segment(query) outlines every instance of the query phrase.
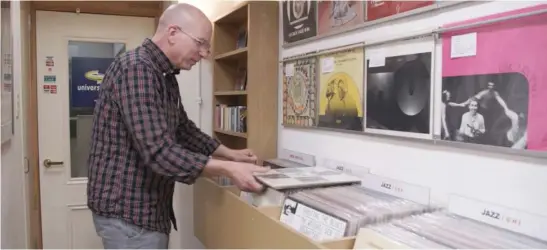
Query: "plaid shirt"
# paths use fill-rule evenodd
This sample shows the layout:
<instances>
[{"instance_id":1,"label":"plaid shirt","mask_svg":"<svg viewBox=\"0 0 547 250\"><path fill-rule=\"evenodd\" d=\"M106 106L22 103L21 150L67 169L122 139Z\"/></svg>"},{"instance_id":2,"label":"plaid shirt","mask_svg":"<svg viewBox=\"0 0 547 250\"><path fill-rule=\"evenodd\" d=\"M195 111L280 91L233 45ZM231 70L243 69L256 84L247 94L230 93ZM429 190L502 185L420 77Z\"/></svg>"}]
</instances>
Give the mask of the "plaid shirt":
<instances>
[{"instance_id":1,"label":"plaid shirt","mask_svg":"<svg viewBox=\"0 0 547 250\"><path fill-rule=\"evenodd\" d=\"M170 233L172 221L176 231L176 223L172 206L172 201L175 181L192 184L202 171L210 156L220 144L199 130L188 117L180 101L180 95L175 74L178 74L162 51L151 40L146 39L141 46L118 57L106 72L95 108L92 135L92 143L88 160L89 170L87 191L88 207L95 213L106 217L117 218L149 230Z\"/></svg>"}]
</instances>

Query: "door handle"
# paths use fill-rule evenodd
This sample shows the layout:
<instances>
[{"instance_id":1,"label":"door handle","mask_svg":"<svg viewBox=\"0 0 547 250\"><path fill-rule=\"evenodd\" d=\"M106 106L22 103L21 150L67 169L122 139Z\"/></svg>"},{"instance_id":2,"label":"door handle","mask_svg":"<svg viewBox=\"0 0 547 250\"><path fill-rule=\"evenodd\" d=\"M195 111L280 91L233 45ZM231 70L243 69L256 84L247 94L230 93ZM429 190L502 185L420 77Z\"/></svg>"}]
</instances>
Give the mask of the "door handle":
<instances>
[{"instance_id":1,"label":"door handle","mask_svg":"<svg viewBox=\"0 0 547 250\"><path fill-rule=\"evenodd\" d=\"M46 159L45 161L44 159L43 165L47 168L49 168L53 166L63 165L65 163L62 161L51 161L50 159Z\"/></svg>"}]
</instances>

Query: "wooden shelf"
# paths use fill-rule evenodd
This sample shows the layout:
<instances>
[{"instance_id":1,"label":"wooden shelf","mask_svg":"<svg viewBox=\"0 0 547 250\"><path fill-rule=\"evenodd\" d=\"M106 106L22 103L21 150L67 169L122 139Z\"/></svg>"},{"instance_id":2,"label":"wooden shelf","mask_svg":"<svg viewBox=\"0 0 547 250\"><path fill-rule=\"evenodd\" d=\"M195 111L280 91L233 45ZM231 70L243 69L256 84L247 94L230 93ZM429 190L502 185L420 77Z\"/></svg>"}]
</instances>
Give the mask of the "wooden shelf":
<instances>
[{"instance_id":1,"label":"wooden shelf","mask_svg":"<svg viewBox=\"0 0 547 250\"><path fill-rule=\"evenodd\" d=\"M279 3L275 1L245 1L214 22L212 45L213 57L213 107L214 133L216 138L226 146L237 148L249 148L255 152L259 160L277 158L277 150L278 98L277 94L279 87L278 79L279 35ZM240 133L223 130L218 128L238 128L248 133ZM246 47L237 49L237 45Z\"/></svg>"},{"instance_id":2,"label":"wooden shelf","mask_svg":"<svg viewBox=\"0 0 547 250\"><path fill-rule=\"evenodd\" d=\"M221 129L214 129L214 132L219 133L226 135L228 135L243 138L247 138L247 134L245 133L236 132L223 130Z\"/></svg>"},{"instance_id":3,"label":"wooden shelf","mask_svg":"<svg viewBox=\"0 0 547 250\"><path fill-rule=\"evenodd\" d=\"M238 49L228 52L215 56L215 60L216 60L237 61L246 59L248 49L246 48L242 48Z\"/></svg>"},{"instance_id":4,"label":"wooden shelf","mask_svg":"<svg viewBox=\"0 0 547 250\"><path fill-rule=\"evenodd\" d=\"M281 206L267 207L255 207L247 203L239 196L240 192L235 186L222 187L209 178L199 178L194 185L194 232L197 238L209 249L327 249L353 249L355 237L348 237L331 241L317 242L289 227L279 221Z\"/></svg>"},{"instance_id":5,"label":"wooden shelf","mask_svg":"<svg viewBox=\"0 0 547 250\"><path fill-rule=\"evenodd\" d=\"M243 90L235 90L233 91L218 91L214 92L214 95L217 96L234 96L247 95L247 91Z\"/></svg>"}]
</instances>

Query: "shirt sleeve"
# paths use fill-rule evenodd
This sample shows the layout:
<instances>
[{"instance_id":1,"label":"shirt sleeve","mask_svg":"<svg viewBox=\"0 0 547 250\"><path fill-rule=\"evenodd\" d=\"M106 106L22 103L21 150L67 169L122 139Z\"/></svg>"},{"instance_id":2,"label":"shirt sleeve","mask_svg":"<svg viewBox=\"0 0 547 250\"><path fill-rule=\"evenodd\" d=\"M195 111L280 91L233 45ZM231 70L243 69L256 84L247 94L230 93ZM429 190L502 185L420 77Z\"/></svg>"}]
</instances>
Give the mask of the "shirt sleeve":
<instances>
[{"instance_id":1,"label":"shirt sleeve","mask_svg":"<svg viewBox=\"0 0 547 250\"><path fill-rule=\"evenodd\" d=\"M135 147L139 153L144 164L149 167L155 172L162 175L172 177L177 181L192 184L202 172L210 157L186 149L176 142L175 137L175 133L169 131L167 123L167 112L165 108L162 104L161 97L158 87L161 83L156 74L148 67L141 63L135 63L123 71L120 81L116 87L117 100L120 106L122 118L127 128Z\"/></svg>"},{"instance_id":2,"label":"shirt sleeve","mask_svg":"<svg viewBox=\"0 0 547 250\"><path fill-rule=\"evenodd\" d=\"M193 121L189 119L186 112L181 108L180 123L177 132L178 137L180 143L190 150L194 152L200 153L208 156L212 155L215 150L220 146L219 142L203 132L198 128Z\"/></svg>"}]
</instances>

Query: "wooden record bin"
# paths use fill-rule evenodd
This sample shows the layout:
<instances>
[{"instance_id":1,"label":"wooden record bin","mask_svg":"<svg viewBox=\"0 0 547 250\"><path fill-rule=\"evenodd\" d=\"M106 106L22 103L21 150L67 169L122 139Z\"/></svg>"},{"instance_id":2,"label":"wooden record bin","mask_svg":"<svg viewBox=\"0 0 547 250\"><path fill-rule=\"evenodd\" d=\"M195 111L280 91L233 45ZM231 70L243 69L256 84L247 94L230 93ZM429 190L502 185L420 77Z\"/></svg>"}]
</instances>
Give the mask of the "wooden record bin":
<instances>
[{"instance_id":1,"label":"wooden record bin","mask_svg":"<svg viewBox=\"0 0 547 250\"><path fill-rule=\"evenodd\" d=\"M277 144L278 88L279 28L278 5L277 1L244 1L231 11L214 22L212 47L213 73L213 133L215 138L219 140L225 145L232 148L251 148L260 159L276 158Z\"/></svg>"},{"instance_id":2,"label":"wooden record bin","mask_svg":"<svg viewBox=\"0 0 547 250\"><path fill-rule=\"evenodd\" d=\"M199 178L194 185L194 234L207 248L212 249L353 249L355 237L349 237L338 240L322 242L316 242L302 234L285 225L279 221L281 206L256 208L239 197L239 190L235 187L222 187L212 180L207 178Z\"/></svg>"}]
</instances>

